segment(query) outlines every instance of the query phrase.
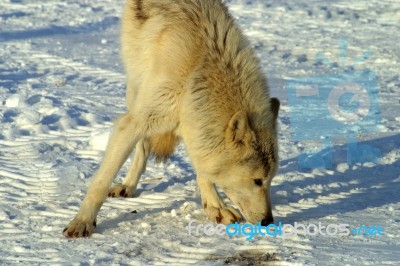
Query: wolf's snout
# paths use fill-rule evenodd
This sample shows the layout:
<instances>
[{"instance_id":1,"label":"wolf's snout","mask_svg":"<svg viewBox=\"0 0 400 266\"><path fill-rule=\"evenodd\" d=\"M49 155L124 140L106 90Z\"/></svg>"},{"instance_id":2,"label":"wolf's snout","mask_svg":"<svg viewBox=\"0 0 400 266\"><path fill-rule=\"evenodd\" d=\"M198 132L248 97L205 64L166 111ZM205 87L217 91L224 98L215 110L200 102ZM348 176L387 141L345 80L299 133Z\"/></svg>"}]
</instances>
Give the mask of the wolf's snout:
<instances>
[{"instance_id":1,"label":"wolf's snout","mask_svg":"<svg viewBox=\"0 0 400 266\"><path fill-rule=\"evenodd\" d=\"M270 216L265 218L261 221L261 225L263 226L267 226L271 224L273 224L274 221L273 216Z\"/></svg>"}]
</instances>

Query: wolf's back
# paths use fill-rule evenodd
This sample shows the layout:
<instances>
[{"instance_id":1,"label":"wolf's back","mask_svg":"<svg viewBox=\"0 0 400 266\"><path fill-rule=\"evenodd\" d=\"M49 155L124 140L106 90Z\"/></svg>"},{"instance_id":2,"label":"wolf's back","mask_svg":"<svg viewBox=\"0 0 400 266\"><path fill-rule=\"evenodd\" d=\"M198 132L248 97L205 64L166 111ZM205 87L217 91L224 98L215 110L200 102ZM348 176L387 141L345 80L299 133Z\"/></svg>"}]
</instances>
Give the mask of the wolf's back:
<instances>
[{"instance_id":1,"label":"wolf's back","mask_svg":"<svg viewBox=\"0 0 400 266\"><path fill-rule=\"evenodd\" d=\"M122 37L129 35L133 36L142 30L146 32L144 35L134 38L129 42L123 42L123 49L132 54L134 42L141 42L143 47L150 47L142 44L144 39L154 35L151 45L161 44L167 34L172 42L163 47L171 47L163 51L163 56L168 57L168 63L177 68L183 68L185 73L196 73L195 87L203 86L209 88L202 91L192 88L194 92L199 94L199 107L204 106L203 100L208 101L209 97L200 97L202 93L214 98L228 97L232 102L232 110L227 110L228 116L240 109L260 113L260 106L269 112L269 95L266 81L250 43L241 31L225 5L219 0L128 0L123 23ZM183 63L183 67L175 62Z\"/></svg>"}]
</instances>

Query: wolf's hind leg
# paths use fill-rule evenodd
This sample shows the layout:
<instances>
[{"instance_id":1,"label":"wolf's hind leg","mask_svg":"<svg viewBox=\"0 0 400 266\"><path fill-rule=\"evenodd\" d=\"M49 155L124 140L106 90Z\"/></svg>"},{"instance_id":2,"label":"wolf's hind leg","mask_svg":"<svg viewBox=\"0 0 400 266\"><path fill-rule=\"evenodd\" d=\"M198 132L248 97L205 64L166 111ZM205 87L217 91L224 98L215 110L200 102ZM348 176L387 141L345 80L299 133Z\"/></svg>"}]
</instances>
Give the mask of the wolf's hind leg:
<instances>
[{"instance_id":1,"label":"wolf's hind leg","mask_svg":"<svg viewBox=\"0 0 400 266\"><path fill-rule=\"evenodd\" d=\"M113 180L121 167L129 155L132 151L134 146L141 137L140 126L131 115L132 114L127 113L115 122L114 128L109 140L109 141L104 158L98 171L91 182L86 195L75 218L74 218L64 230L63 235L69 238L86 237L91 235L96 225L96 217L99 210L107 196L108 190Z\"/></svg>"},{"instance_id":2,"label":"wolf's hind leg","mask_svg":"<svg viewBox=\"0 0 400 266\"><path fill-rule=\"evenodd\" d=\"M222 200L219 195L213 183L212 183L207 179L203 178L198 175L197 178L197 182L200 190L203 206L206 213L209 219L214 222L221 223L227 225L241 220L241 215L235 210L231 207L226 205Z\"/></svg>"},{"instance_id":3,"label":"wolf's hind leg","mask_svg":"<svg viewBox=\"0 0 400 266\"><path fill-rule=\"evenodd\" d=\"M121 184L117 184L112 187L109 191L108 196L111 197L132 197L136 189L140 177L144 172L146 168L147 161L150 154L150 150L149 143L148 139L142 139L136 144L134 158L131 166L129 170L127 175Z\"/></svg>"}]
</instances>

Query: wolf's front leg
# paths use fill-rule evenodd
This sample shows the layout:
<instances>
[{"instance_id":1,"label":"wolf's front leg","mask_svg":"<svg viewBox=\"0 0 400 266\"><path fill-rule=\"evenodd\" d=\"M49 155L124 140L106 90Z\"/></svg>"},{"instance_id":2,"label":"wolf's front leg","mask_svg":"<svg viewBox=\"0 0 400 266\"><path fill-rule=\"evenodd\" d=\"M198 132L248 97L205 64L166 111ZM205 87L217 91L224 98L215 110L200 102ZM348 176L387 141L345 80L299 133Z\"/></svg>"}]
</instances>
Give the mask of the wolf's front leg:
<instances>
[{"instance_id":1,"label":"wolf's front leg","mask_svg":"<svg viewBox=\"0 0 400 266\"><path fill-rule=\"evenodd\" d=\"M104 201L108 193L108 190L113 180L131 152L132 152L134 146L140 138L138 127L131 115L127 113L115 122L114 128L109 140L108 146L105 153L104 159L98 171L92 181L85 197L76 216L63 231L64 236L68 238L87 237L91 235L96 225L96 216Z\"/></svg>"},{"instance_id":2,"label":"wolf's front leg","mask_svg":"<svg viewBox=\"0 0 400 266\"><path fill-rule=\"evenodd\" d=\"M235 210L231 207L226 205L222 200L219 195L213 183L212 183L207 179L198 175L197 178L197 182L200 190L202 201L203 206L206 213L209 219L214 222L221 223L227 225L241 220L241 215Z\"/></svg>"}]
</instances>

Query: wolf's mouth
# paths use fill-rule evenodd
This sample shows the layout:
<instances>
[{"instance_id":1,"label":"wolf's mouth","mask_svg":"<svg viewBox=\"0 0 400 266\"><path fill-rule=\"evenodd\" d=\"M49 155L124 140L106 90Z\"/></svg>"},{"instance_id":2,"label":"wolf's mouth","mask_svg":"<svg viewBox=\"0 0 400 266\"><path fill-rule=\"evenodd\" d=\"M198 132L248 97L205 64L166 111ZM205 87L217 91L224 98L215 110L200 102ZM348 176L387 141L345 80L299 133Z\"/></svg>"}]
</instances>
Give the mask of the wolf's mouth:
<instances>
[{"instance_id":1,"label":"wolf's mouth","mask_svg":"<svg viewBox=\"0 0 400 266\"><path fill-rule=\"evenodd\" d=\"M248 218L245 213L243 208L239 202L238 201L237 205L242 216L243 216L244 220L246 220L247 222Z\"/></svg>"},{"instance_id":2,"label":"wolf's mouth","mask_svg":"<svg viewBox=\"0 0 400 266\"><path fill-rule=\"evenodd\" d=\"M253 212L247 213L244 210L244 209L240 203L236 203L237 206L240 212L240 213L244 219L244 221L248 222L252 224L256 224L262 220L264 216L262 214L258 214ZM248 215L253 214L251 217Z\"/></svg>"}]
</instances>

